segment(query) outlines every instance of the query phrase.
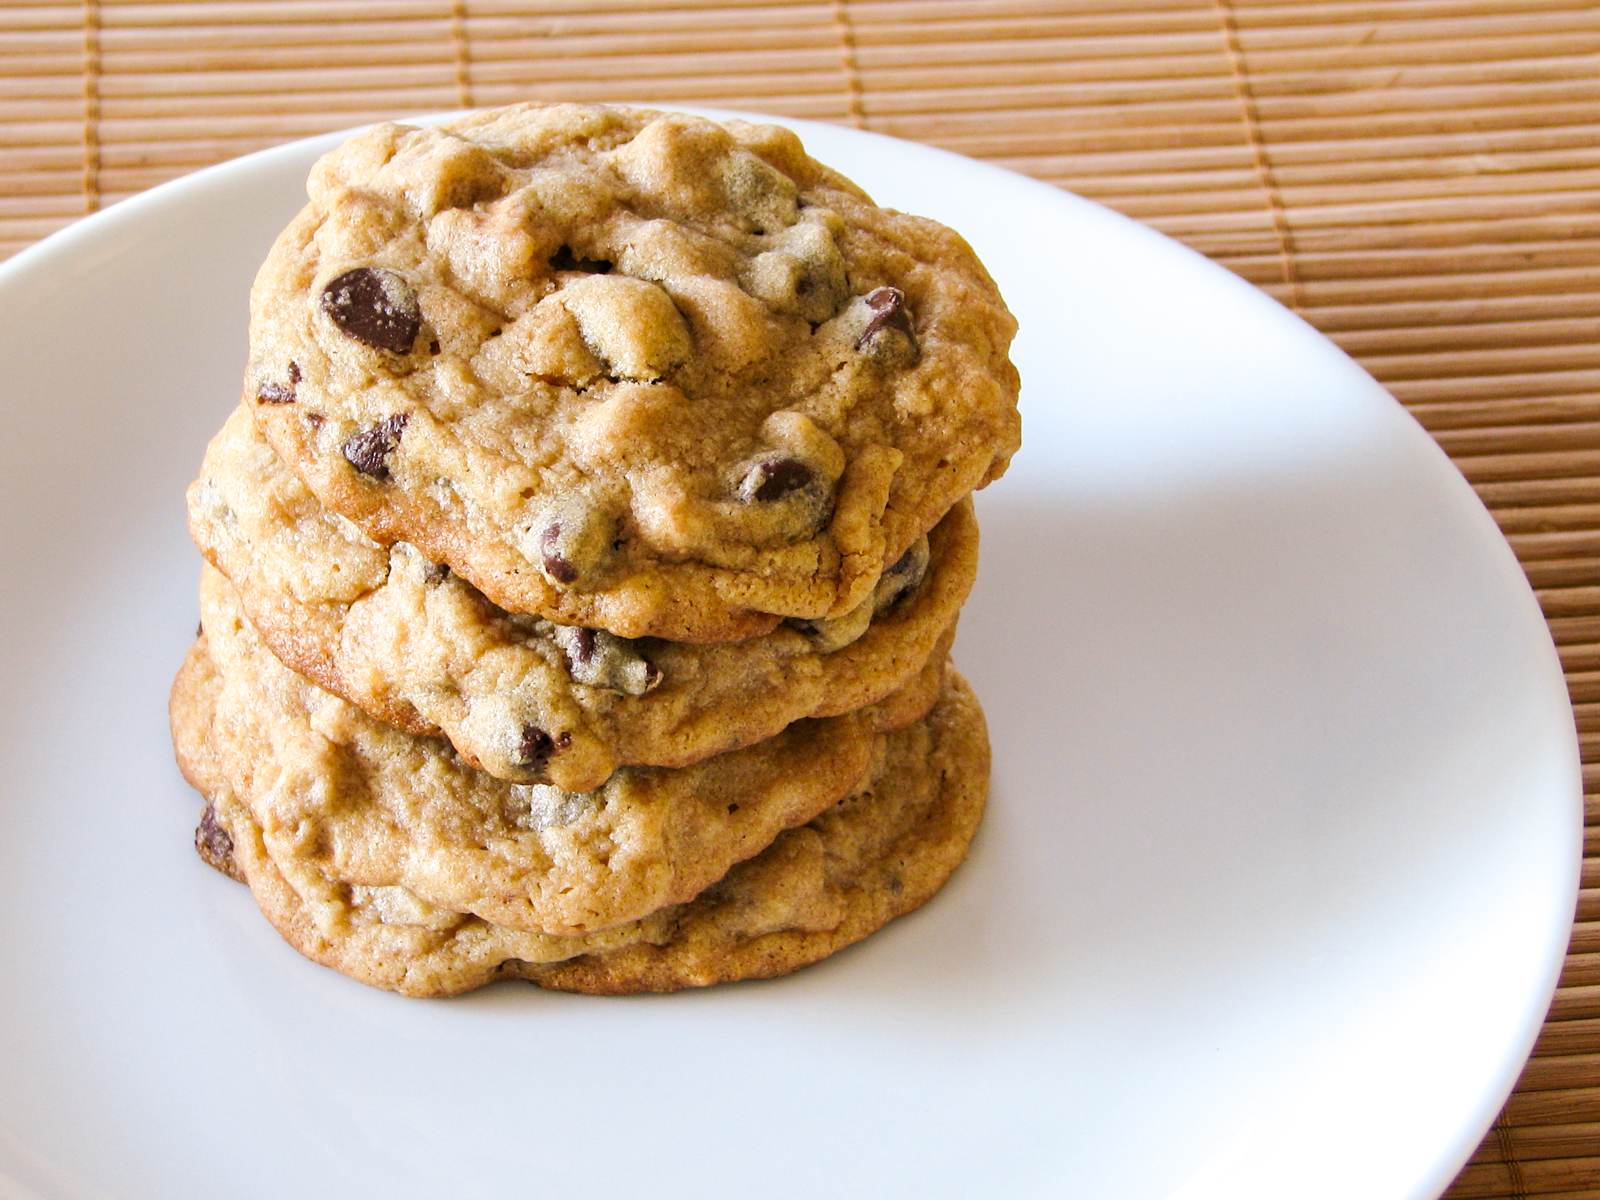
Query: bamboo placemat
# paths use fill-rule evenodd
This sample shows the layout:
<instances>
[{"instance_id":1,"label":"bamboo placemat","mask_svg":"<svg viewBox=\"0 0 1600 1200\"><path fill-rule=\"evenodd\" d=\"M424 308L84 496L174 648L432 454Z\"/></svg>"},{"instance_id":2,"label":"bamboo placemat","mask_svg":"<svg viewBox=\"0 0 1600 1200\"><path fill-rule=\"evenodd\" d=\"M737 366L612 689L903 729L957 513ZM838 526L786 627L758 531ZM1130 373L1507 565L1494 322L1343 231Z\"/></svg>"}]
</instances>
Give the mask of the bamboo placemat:
<instances>
[{"instance_id":1,"label":"bamboo placemat","mask_svg":"<svg viewBox=\"0 0 1600 1200\"><path fill-rule=\"evenodd\" d=\"M1105 202L1189 243L1296 309L1352 353L1405 403L1457 463L1500 521L1538 593L1563 657L1583 744L1586 826L1583 890L1561 987L1534 1057L1491 1134L1447 1194L1452 1197L1600 1197L1600 8L1591 0L1046 0L698 0L666 7L639 0L571 4L492 0L92 0L29 4L0 0L0 254L7 254L80 215L187 170L280 141L407 112L545 98L695 101L845 122L994 160Z\"/></svg>"}]
</instances>

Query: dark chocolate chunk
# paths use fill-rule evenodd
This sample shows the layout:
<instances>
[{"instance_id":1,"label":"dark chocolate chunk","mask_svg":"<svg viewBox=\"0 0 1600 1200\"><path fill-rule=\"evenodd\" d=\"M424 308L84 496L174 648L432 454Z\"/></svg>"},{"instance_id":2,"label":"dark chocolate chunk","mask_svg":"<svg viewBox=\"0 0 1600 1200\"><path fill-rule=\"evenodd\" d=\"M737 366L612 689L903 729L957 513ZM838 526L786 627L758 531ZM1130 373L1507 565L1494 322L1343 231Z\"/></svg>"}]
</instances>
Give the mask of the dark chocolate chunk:
<instances>
[{"instance_id":1,"label":"dark chocolate chunk","mask_svg":"<svg viewBox=\"0 0 1600 1200\"><path fill-rule=\"evenodd\" d=\"M570 584L578 579L578 573L574 566L559 553L559 541L561 534L561 526L558 521L549 525L541 534L540 545L542 562L545 570L553 579L562 584Z\"/></svg>"},{"instance_id":2,"label":"dark chocolate chunk","mask_svg":"<svg viewBox=\"0 0 1600 1200\"><path fill-rule=\"evenodd\" d=\"M402 412L392 415L370 428L353 435L343 443L342 452L347 461L359 472L379 480L388 480L390 473L386 459L399 445L409 414Z\"/></svg>"},{"instance_id":3,"label":"dark chocolate chunk","mask_svg":"<svg viewBox=\"0 0 1600 1200\"><path fill-rule=\"evenodd\" d=\"M886 328L897 330L909 338L914 338L903 292L893 286L883 286L865 295L864 300L872 314L857 341L858 348Z\"/></svg>"},{"instance_id":4,"label":"dark chocolate chunk","mask_svg":"<svg viewBox=\"0 0 1600 1200\"><path fill-rule=\"evenodd\" d=\"M612 270L614 265L611 261L603 259L589 259L576 256L570 246L563 244L550 258L549 265L552 270L563 271L578 271L595 274L607 274Z\"/></svg>"},{"instance_id":5,"label":"dark chocolate chunk","mask_svg":"<svg viewBox=\"0 0 1600 1200\"><path fill-rule=\"evenodd\" d=\"M288 383L284 384L271 381L264 381L259 385L257 396L259 402L271 404L293 403L296 399L296 386L302 377L297 364L291 360L288 371Z\"/></svg>"},{"instance_id":6,"label":"dark chocolate chunk","mask_svg":"<svg viewBox=\"0 0 1600 1200\"><path fill-rule=\"evenodd\" d=\"M792 492L806 487L814 481L814 474L809 466L794 458L772 458L759 461L751 467L741 484L740 493L742 499L767 502L778 500Z\"/></svg>"},{"instance_id":7,"label":"dark chocolate chunk","mask_svg":"<svg viewBox=\"0 0 1600 1200\"><path fill-rule=\"evenodd\" d=\"M380 268L360 267L343 273L326 286L321 297L321 308L345 335L366 345L399 354L409 353L421 326L420 312L411 286L397 273Z\"/></svg>"},{"instance_id":8,"label":"dark chocolate chunk","mask_svg":"<svg viewBox=\"0 0 1600 1200\"><path fill-rule=\"evenodd\" d=\"M521 730L517 753L516 765L532 770L541 770L557 747L557 743L547 732L532 724L524 724Z\"/></svg>"}]
</instances>

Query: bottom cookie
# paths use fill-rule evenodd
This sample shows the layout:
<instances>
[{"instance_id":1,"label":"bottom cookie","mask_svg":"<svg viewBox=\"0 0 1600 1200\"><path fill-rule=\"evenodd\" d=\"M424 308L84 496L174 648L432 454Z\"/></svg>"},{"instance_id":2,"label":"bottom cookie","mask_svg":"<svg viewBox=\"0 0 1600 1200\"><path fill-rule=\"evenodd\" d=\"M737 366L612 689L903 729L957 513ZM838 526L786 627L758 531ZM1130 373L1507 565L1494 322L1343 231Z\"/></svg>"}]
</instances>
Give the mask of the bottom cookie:
<instances>
[{"instance_id":1,"label":"bottom cookie","mask_svg":"<svg viewBox=\"0 0 1600 1200\"><path fill-rule=\"evenodd\" d=\"M924 720L890 736L882 768L867 785L809 823L781 834L771 846L693 900L598 934L564 937L513 930L426 903L401 887L354 887L300 861L282 865L270 855L249 809L221 781L207 781L206 861L245 879L267 918L301 954L368 984L415 996L455 995L500 979L520 978L551 989L600 994L665 991L789 973L846 947L930 899L963 859L983 812L989 777L989 749L983 715L967 683L951 669L939 702Z\"/></svg>"}]
</instances>

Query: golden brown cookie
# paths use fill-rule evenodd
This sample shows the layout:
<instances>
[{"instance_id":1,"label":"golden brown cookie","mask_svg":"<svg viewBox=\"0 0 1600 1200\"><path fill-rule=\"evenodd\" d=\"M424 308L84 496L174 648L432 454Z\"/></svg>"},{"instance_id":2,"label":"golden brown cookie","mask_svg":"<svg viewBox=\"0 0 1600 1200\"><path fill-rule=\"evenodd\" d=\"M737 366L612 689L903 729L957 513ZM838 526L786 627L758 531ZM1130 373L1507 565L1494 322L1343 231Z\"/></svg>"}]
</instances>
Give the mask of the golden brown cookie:
<instances>
[{"instance_id":1,"label":"golden brown cookie","mask_svg":"<svg viewBox=\"0 0 1600 1200\"><path fill-rule=\"evenodd\" d=\"M852 791L883 752L883 733L920 719L937 698L944 663L930 664L918 680L874 707L830 718L798 722L768 741L682 769L624 768L592 792L565 792L548 785L508 783L468 767L443 739L417 738L384 725L291 672L267 651L243 616L227 580L207 566L200 591L204 630L174 689L173 719L180 762L191 777L202 745L237 796L251 808L276 858L303 858L349 884L405 887L430 904L473 913L502 926L567 935L605 929L693 897L736 863L761 851L784 829L804 822Z\"/></svg>"},{"instance_id":2,"label":"golden brown cookie","mask_svg":"<svg viewBox=\"0 0 1600 1200\"><path fill-rule=\"evenodd\" d=\"M174 703L177 740L202 742L201 751L185 757L195 783L211 800L207 818L227 844L227 864L248 882L264 914L300 953L366 983L417 996L453 995L499 979L522 978L551 989L608 994L669 990L786 974L851 944L930 899L964 857L984 809L990 756L982 714L965 682L951 671L939 703L924 720L890 736L873 781L804 826L782 833L772 845L692 901L600 933L568 938L515 931L428 904L403 888L349 884L303 856L278 857L253 815L203 748L202 704Z\"/></svg>"},{"instance_id":3,"label":"golden brown cookie","mask_svg":"<svg viewBox=\"0 0 1600 1200\"><path fill-rule=\"evenodd\" d=\"M432 564L406 542L383 548L348 521L325 510L262 440L246 412L237 410L211 444L188 498L191 533L209 560L231 578L252 624L281 660L316 683L402 730L425 736L443 733L470 764L505 779L583 790L596 787L623 764L682 766L768 738L799 718L835 715L877 702L947 655L957 616L976 573L978 535L970 501L962 500L851 615L829 621L790 622L757 639L704 645L624 638L503 611L450 570Z\"/></svg>"},{"instance_id":4,"label":"golden brown cookie","mask_svg":"<svg viewBox=\"0 0 1600 1200\"><path fill-rule=\"evenodd\" d=\"M875 206L855 185L807 156L794 134L776 127L622 108L530 104L471 116L441 128L379 125L321 159L309 177L309 204L279 238L254 284L245 399L277 453L323 503L384 544L402 540L463 576L503 608L632 636L715 642L764 634L783 617L841 617L869 598L880 576L965 495L1001 475L1020 440L1016 372L1006 355L1016 326L989 275L960 236L934 222Z\"/></svg>"}]
</instances>

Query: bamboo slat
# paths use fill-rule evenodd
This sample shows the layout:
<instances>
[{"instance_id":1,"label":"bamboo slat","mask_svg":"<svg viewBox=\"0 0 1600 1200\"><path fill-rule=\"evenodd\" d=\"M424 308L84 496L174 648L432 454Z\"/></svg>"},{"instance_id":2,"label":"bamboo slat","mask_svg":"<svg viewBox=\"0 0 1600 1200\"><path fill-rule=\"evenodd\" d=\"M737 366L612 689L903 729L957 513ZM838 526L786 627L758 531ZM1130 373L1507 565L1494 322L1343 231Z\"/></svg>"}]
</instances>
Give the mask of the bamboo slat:
<instances>
[{"instance_id":1,"label":"bamboo slat","mask_svg":"<svg viewBox=\"0 0 1600 1200\"><path fill-rule=\"evenodd\" d=\"M845 122L986 158L1107 203L1187 242L1302 313L1381 379L1457 463L1493 513L1532 581L1562 655L1585 762L1586 863L1569 958L1537 1050L1499 1121L1448 1194L1452 1197L1600 1197L1600 201L1600 8L1591 0L683 0L373 0L0 0L0 257L84 213L194 168L295 137L409 112L543 97L701 102Z\"/></svg>"}]
</instances>

